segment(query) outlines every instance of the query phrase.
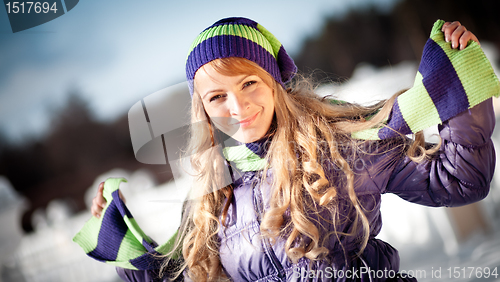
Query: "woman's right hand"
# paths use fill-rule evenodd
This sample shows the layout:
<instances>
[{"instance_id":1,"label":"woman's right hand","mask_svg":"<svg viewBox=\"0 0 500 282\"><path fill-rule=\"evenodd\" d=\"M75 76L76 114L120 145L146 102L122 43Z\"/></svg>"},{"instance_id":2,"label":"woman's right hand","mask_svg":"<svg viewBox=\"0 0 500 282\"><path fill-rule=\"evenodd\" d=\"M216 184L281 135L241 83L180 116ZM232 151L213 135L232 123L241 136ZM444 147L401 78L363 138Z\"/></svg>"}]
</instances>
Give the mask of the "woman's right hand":
<instances>
[{"instance_id":1,"label":"woman's right hand","mask_svg":"<svg viewBox=\"0 0 500 282\"><path fill-rule=\"evenodd\" d=\"M94 217L99 218L100 218L102 211L106 205L108 203L107 202L103 196L104 182L101 182L98 187L98 190L96 195L93 199L92 201L91 212Z\"/></svg>"},{"instance_id":2,"label":"woman's right hand","mask_svg":"<svg viewBox=\"0 0 500 282\"><path fill-rule=\"evenodd\" d=\"M469 41L472 40L480 44L476 36L472 32L468 31L466 27L462 25L458 20L453 22L446 22L443 24L442 31L444 34L446 42L450 42L453 49L457 49L461 50L465 49Z\"/></svg>"},{"instance_id":3,"label":"woman's right hand","mask_svg":"<svg viewBox=\"0 0 500 282\"><path fill-rule=\"evenodd\" d=\"M93 199L92 201L91 212L94 217L99 218L101 217L102 211L106 206L107 202L103 195L104 183L105 182L101 182L98 187L98 190L96 195ZM119 196L125 204L126 200L125 198L119 189Z\"/></svg>"}]
</instances>

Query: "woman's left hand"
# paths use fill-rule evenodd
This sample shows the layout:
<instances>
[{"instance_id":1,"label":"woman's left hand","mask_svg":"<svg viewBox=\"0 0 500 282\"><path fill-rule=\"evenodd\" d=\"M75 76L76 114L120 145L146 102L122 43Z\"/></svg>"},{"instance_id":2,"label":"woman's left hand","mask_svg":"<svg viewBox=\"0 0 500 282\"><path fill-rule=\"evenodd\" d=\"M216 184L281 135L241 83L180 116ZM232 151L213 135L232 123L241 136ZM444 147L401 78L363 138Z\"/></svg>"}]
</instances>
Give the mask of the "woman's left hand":
<instances>
[{"instance_id":1,"label":"woman's left hand","mask_svg":"<svg viewBox=\"0 0 500 282\"><path fill-rule=\"evenodd\" d=\"M466 29L458 20L453 22L447 22L443 24L442 30L444 34L446 42L451 42L452 49L458 48L459 46L459 50L463 50L466 47L469 40L473 40L479 44L477 37L471 32Z\"/></svg>"}]
</instances>

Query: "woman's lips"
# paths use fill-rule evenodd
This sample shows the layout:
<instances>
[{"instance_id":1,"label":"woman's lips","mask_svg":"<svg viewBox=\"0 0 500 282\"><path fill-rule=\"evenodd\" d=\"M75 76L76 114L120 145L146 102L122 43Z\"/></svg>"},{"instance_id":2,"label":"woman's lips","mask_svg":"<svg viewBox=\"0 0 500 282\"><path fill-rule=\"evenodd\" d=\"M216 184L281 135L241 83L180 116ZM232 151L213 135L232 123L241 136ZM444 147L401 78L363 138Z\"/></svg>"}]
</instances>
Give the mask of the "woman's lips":
<instances>
[{"instance_id":1,"label":"woman's lips","mask_svg":"<svg viewBox=\"0 0 500 282\"><path fill-rule=\"evenodd\" d=\"M250 126L255 120L258 114L258 111L256 114L246 119L239 121L238 124L243 128Z\"/></svg>"}]
</instances>

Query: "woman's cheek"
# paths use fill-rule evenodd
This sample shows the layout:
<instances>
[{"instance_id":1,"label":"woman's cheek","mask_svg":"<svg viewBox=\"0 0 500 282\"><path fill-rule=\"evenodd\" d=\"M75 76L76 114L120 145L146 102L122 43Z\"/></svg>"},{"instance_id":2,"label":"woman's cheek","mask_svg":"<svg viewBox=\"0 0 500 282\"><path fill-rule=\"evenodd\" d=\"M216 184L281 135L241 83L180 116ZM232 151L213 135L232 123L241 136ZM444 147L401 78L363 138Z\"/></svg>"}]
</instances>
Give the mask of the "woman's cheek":
<instances>
[{"instance_id":1,"label":"woman's cheek","mask_svg":"<svg viewBox=\"0 0 500 282\"><path fill-rule=\"evenodd\" d=\"M223 112L221 105L217 105L217 101L213 101L213 102L206 103L205 108L206 111L209 117L213 118L214 117L222 117L224 116L220 114Z\"/></svg>"}]
</instances>

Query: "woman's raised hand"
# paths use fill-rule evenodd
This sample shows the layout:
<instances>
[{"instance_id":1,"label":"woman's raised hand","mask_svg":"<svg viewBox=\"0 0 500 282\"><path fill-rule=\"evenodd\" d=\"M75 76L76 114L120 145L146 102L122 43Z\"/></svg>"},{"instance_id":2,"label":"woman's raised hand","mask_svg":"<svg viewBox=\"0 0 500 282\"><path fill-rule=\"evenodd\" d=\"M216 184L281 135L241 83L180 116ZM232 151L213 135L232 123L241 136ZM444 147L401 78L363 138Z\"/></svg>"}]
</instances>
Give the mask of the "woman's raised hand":
<instances>
[{"instance_id":1,"label":"woman's raised hand","mask_svg":"<svg viewBox=\"0 0 500 282\"><path fill-rule=\"evenodd\" d=\"M100 218L102 211L106 205L108 203L107 202L103 195L104 183L105 182L101 182L98 187L97 195L93 198L92 203L91 212L94 217L99 218ZM121 191L119 191L119 195L123 202L125 202L126 201Z\"/></svg>"},{"instance_id":2,"label":"woman's raised hand","mask_svg":"<svg viewBox=\"0 0 500 282\"><path fill-rule=\"evenodd\" d=\"M443 24L442 30L444 34L446 42L450 42L453 49L459 48L459 50L463 50L466 47L469 40L473 40L479 44L477 37L471 32L466 29L458 20L453 22L447 22Z\"/></svg>"},{"instance_id":3,"label":"woman's raised hand","mask_svg":"<svg viewBox=\"0 0 500 282\"><path fill-rule=\"evenodd\" d=\"M94 217L99 218L100 218L103 209L106 205L107 202L103 196L104 182L101 182L98 187L97 195L93 198L92 203L91 212Z\"/></svg>"}]
</instances>

